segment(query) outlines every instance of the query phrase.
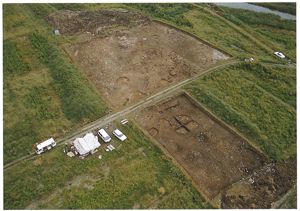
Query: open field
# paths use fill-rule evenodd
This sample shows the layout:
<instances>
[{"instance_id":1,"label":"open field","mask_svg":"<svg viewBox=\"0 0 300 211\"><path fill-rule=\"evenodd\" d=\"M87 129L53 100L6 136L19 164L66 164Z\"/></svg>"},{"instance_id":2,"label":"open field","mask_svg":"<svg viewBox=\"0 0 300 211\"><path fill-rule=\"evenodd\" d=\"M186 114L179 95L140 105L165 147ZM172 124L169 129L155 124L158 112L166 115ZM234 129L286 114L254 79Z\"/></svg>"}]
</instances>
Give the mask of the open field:
<instances>
[{"instance_id":1,"label":"open field","mask_svg":"<svg viewBox=\"0 0 300 211\"><path fill-rule=\"evenodd\" d=\"M79 36L88 32L91 38L84 37L84 43L72 44L64 47L77 66L84 70L90 79L113 108L119 109L132 104L170 85L199 73L220 60L229 58L222 53L177 30L165 26L140 17L136 14L122 11L103 10L86 13L80 13L65 11L53 14L49 18L49 22L53 24L56 28L60 28L62 34L70 35L75 34ZM114 17L113 24L107 25L111 20L112 14ZM107 28L117 27L117 29L112 29L108 32ZM95 34L101 37L95 39ZM86 20L90 24L84 24ZM107 37L106 33L112 34ZM132 24L137 25L132 28ZM74 24L78 22L83 24Z\"/></svg>"},{"instance_id":2,"label":"open field","mask_svg":"<svg viewBox=\"0 0 300 211\"><path fill-rule=\"evenodd\" d=\"M4 194L4 209L17 209L21 208L34 209L90 209L121 208L125 209L136 208L208 208L212 206L205 202L197 191L178 168L173 165L160 150L159 148L152 144L134 124L130 123L120 128L129 138L123 143L113 139L113 144L117 149L111 152L105 152L103 147L95 154L83 160L76 158L69 158L62 151L62 147L53 150L34 159L18 165L18 168L13 168L9 169L4 172L4 181L5 185ZM99 154L103 155L102 161L97 158Z\"/></svg>"},{"instance_id":3,"label":"open field","mask_svg":"<svg viewBox=\"0 0 300 211\"><path fill-rule=\"evenodd\" d=\"M288 70L288 74L282 74L281 72L266 68L260 65L251 65L247 64L232 66L227 68L210 74L186 86L186 88L198 101L202 103L210 109L223 120L236 128L250 138L254 144L258 146L272 159L279 160L295 156L296 152L296 112L293 107L285 103L286 101L285 97L291 95L291 99L295 99L295 89L290 89L295 86L295 69ZM294 105L295 101L291 100L291 104ZM289 87L289 83L294 84Z\"/></svg>"},{"instance_id":4,"label":"open field","mask_svg":"<svg viewBox=\"0 0 300 211\"><path fill-rule=\"evenodd\" d=\"M4 209L80 209L209 208L213 206L223 208L261 208L280 207L295 208L297 195L295 191L296 175L296 67L273 55L273 50L281 50L295 63L295 22L282 20L270 15L222 8L210 4L4 4L4 15L4 164L10 163L9 168L4 168ZM128 136L128 140L121 142L113 138L112 143L117 149L106 153L104 142L98 152L85 159L67 157L63 152L63 142L69 142L87 132L105 126L110 134L116 126ZM38 156L24 156L34 152L33 144L53 136L59 143L56 149ZM116 122L128 117L130 123L124 126ZM254 62L244 62L245 58L254 57ZM53 29L59 29L60 36L54 35Z\"/></svg>"},{"instance_id":5,"label":"open field","mask_svg":"<svg viewBox=\"0 0 300 211\"><path fill-rule=\"evenodd\" d=\"M222 7L222 8L218 10L218 14L222 15L224 17L237 25L241 26L248 32L262 41L270 47L275 51L280 51L287 55L292 61L296 62L296 21L290 20L283 20L278 16L271 14L262 13L258 13L251 11L236 9Z\"/></svg>"},{"instance_id":6,"label":"open field","mask_svg":"<svg viewBox=\"0 0 300 211\"><path fill-rule=\"evenodd\" d=\"M4 60L4 88L3 92L4 102L4 163L7 163L32 151L33 144L51 135L56 136L63 135L68 127L73 124L65 117L61 107L61 102L55 91L52 79L46 67L39 64L37 59L28 39L26 37L13 40L4 40L4 53L7 59Z\"/></svg>"},{"instance_id":7,"label":"open field","mask_svg":"<svg viewBox=\"0 0 300 211\"><path fill-rule=\"evenodd\" d=\"M4 140L4 163L8 163L33 151L33 144L49 137L57 137L65 135L71 129L100 117L107 111L107 106L102 102L98 93L79 70L69 63L65 56L59 49L54 39L52 34L46 33L47 27L43 25L43 21L36 18L27 5L16 4L14 5L4 5L4 33L5 37L4 44ZM35 27L39 28L39 33L32 33ZM26 24L27 28L22 27Z\"/></svg>"},{"instance_id":8,"label":"open field","mask_svg":"<svg viewBox=\"0 0 300 211\"><path fill-rule=\"evenodd\" d=\"M136 120L178 161L186 170L191 176L199 188L209 199L213 199L218 193L237 180L245 176L250 172L259 167L266 161L265 158L248 145L246 141L225 128L201 110L188 99L183 94L156 105L150 107L136 114Z\"/></svg>"}]
</instances>

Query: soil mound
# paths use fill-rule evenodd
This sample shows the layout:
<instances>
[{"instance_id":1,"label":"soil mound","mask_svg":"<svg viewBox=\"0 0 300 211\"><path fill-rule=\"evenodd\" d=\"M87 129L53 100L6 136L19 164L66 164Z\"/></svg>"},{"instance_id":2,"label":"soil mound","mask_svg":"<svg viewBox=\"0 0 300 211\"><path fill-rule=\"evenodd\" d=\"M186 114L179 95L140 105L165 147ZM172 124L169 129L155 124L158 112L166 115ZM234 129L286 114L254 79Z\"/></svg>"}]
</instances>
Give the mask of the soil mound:
<instances>
[{"instance_id":1,"label":"soil mound","mask_svg":"<svg viewBox=\"0 0 300 211\"><path fill-rule=\"evenodd\" d=\"M59 30L61 34L69 35L73 35L78 33L82 33L86 32L94 34L100 34L106 30L114 27L123 26L127 26L127 27L139 25L145 25L150 22L149 18L145 17L140 14L123 9L106 9L108 10L86 11L76 11L64 10L53 13L49 15L46 19L54 28Z\"/></svg>"}]
</instances>

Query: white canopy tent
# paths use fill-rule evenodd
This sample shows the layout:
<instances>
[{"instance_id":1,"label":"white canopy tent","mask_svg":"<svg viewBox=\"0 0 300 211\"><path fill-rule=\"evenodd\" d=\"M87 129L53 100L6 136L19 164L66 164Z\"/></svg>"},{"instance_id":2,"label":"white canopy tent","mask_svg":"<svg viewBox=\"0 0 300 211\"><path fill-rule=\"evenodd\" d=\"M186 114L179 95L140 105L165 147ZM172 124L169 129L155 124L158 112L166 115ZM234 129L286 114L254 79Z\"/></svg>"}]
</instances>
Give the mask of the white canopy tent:
<instances>
[{"instance_id":1,"label":"white canopy tent","mask_svg":"<svg viewBox=\"0 0 300 211\"><path fill-rule=\"evenodd\" d=\"M91 152L92 152L96 149L101 145L98 140L98 137L93 135L92 133L88 133L82 138L76 138L74 142L73 143L75 147L79 154L84 156Z\"/></svg>"}]
</instances>

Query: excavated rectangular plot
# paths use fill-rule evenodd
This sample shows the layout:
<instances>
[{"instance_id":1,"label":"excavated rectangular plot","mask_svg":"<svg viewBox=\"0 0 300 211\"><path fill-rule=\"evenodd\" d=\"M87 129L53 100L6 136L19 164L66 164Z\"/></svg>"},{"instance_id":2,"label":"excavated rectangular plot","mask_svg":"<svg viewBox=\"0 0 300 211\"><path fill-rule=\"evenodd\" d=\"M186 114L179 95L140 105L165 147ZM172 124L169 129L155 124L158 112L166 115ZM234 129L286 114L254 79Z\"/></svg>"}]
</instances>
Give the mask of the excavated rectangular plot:
<instances>
[{"instance_id":1,"label":"excavated rectangular plot","mask_svg":"<svg viewBox=\"0 0 300 211\"><path fill-rule=\"evenodd\" d=\"M202 72L212 65L221 60L229 59L229 57L217 50L182 32L161 24L154 22L150 22L146 24L114 30L107 37L97 37L87 42L72 44L64 47L73 61L86 73L89 78L96 86L102 95L111 105L113 109L119 109L133 104L144 98L161 90L177 82Z\"/></svg>"},{"instance_id":2,"label":"excavated rectangular plot","mask_svg":"<svg viewBox=\"0 0 300 211\"><path fill-rule=\"evenodd\" d=\"M259 153L253 148L243 139L224 126L223 126L193 103L184 95L179 96L147 108L136 114L136 121L140 124L165 148L190 175L203 194L205 194L209 199L213 199L216 195L234 182L248 175L255 169L263 165L265 161L265 157Z\"/></svg>"}]
</instances>

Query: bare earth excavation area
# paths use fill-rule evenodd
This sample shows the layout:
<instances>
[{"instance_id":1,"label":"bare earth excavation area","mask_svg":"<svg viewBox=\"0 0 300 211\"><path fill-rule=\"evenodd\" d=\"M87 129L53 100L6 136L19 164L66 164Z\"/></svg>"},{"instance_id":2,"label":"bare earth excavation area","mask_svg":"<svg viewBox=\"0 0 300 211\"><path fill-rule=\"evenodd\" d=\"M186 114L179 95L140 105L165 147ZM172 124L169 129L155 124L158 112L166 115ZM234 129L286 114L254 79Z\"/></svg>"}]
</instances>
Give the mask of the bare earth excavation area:
<instances>
[{"instance_id":1,"label":"bare earth excavation area","mask_svg":"<svg viewBox=\"0 0 300 211\"><path fill-rule=\"evenodd\" d=\"M51 16L50 21L67 34L77 34L81 37L78 43L69 45L64 47L74 62L87 74L89 78L96 86L106 100L116 109L130 105L149 95L169 86L174 83L190 77L205 70L210 66L221 60L229 58L219 51L204 44L192 37L179 31L161 24L145 19L136 20L138 16L123 10L118 12L118 16L114 17L115 11L99 11L82 15L70 11L64 12ZM95 29L93 22L98 22L97 18L102 21ZM87 19L91 21L90 26L81 23ZM87 32L85 37L81 35L83 31ZM127 22L123 21L123 16L126 17ZM105 25L110 22L114 25ZM78 21L74 23L73 19Z\"/></svg>"},{"instance_id":2,"label":"bare earth excavation area","mask_svg":"<svg viewBox=\"0 0 300 211\"><path fill-rule=\"evenodd\" d=\"M136 120L168 151L191 176L200 189L209 199L213 199L218 193L228 186L249 174L255 169L262 166L266 159L249 145L245 140L229 131L201 110L183 95L150 107L136 114Z\"/></svg>"}]
</instances>

